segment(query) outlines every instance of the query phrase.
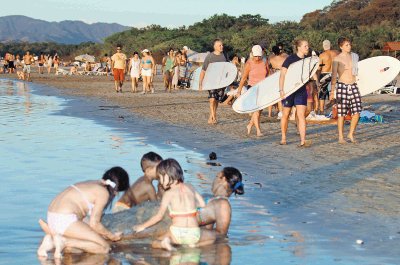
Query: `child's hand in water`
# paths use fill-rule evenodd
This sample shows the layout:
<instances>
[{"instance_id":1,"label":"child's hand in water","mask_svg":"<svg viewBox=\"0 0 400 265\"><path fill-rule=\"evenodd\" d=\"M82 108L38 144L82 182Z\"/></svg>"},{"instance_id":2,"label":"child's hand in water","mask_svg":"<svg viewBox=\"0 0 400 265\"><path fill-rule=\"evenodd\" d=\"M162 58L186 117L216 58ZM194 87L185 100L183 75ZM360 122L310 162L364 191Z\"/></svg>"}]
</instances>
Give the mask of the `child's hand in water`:
<instances>
[{"instance_id":1,"label":"child's hand in water","mask_svg":"<svg viewBox=\"0 0 400 265\"><path fill-rule=\"evenodd\" d=\"M134 225L132 229L137 233L141 232L142 231L146 229L142 226L140 225L139 225Z\"/></svg>"},{"instance_id":2,"label":"child's hand in water","mask_svg":"<svg viewBox=\"0 0 400 265\"><path fill-rule=\"evenodd\" d=\"M118 233L114 233L112 237L109 239L112 241L117 241L121 240L122 236L123 233L121 232L116 232Z\"/></svg>"}]
</instances>

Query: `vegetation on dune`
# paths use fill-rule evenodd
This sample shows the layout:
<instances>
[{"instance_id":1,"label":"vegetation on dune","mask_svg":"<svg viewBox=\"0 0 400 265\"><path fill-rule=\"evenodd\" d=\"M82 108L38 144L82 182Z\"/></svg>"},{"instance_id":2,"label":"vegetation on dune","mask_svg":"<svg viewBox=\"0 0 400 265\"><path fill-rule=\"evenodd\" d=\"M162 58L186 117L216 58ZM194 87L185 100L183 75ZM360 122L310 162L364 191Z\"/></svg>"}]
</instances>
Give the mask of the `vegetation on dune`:
<instances>
[{"instance_id":1,"label":"vegetation on dune","mask_svg":"<svg viewBox=\"0 0 400 265\"><path fill-rule=\"evenodd\" d=\"M354 50L358 52L362 58L379 55L385 42L400 40L400 2L391 0L337 0L323 9L306 14L300 22L285 21L273 24L269 23L269 20L258 15L245 14L238 17L222 14L216 15L190 26L171 29L157 25L152 25L141 29L135 28L106 37L104 44L85 43L78 45L60 45L52 43L24 44L0 46L0 52L13 51L20 53L30 46L30 50L36 52L42 51L46 52L57 51L62 56L76 55L82 53L88 53L99 56L105 53L113 53L117 44L122 44L125 53L129 54L146 48L151 50L159 57L171 47L176 48L181 48L185 45L198 52L211 51L212 40L216 38L224 39L225 49L228 55L237 54L247 56L253 44L260 44L269 50L279 42L283 44L287 52L291 52L293 40L297 38L305 38L310 42L310 46L317 51L322 49L321 44L323 40L329 39L337 50L336 41L340 36L347 36L353 40Z\"/></svg>"}]
</instances>

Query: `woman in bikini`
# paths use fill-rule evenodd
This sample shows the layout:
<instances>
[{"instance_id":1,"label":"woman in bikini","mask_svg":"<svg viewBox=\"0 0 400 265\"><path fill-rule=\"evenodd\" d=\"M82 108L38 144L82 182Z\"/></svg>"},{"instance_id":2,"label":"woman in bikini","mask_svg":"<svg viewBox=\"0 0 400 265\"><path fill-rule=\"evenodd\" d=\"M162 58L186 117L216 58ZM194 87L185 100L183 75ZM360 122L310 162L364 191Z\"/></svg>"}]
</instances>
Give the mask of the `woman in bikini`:
<instances>
[{"instance_id":1,"label":"woman in bikini","mask_svg":"<svg viewBox=\"0 0 400 265\"><path fill-rule=\"evenodd\" d=\"M142 94L145 94L150 91L151 83L153 74L154 74L155 63L153 58L150 54L150 52L147 48L142 51L143 56L141 60L140 69L141 69L141 73L143 80L143 90ZM152 88L150 93L154 93L154 89Z\"/></svg>"},{"instance_id":2,"label":"woman in bikini","mask_svg":"<svg viewBox=\"0 0 400 265\"><path fill-rule=\"evenodd\" d=\"M233 193L236 195L244 195L244 186L242 182L242 175L238 169L231 167L225 167L216 177L212 185L212 189L211 190L214 196L209 200L206 206L202 208L198 208L197 215L198 222L200 226L206 226L207 229L215 229L218 236L224 237L227 235L231 220L231 206L229 202L229 198Z\"/></svg>"},{"instance_id":3,"label":"woman in bikini","mask_svg":"<svg viewBox=\"0 0 400 265\"><path fill-rule=\"evenodd\" d=\"M64 250L78 249L86 252L98 254L104 254L109 252L110 246L106 239L113 241L117 241L121 239L121 233L113 234L102 225L101 220L102 215L105 208L110 205L117 192L124 191L129 188L129 177L126 171L120 167L114 167L105 172L101 180L86 181L72 185L56 196L51 203L48 209L47 216L47 224L41 220L39 222L46 234L37 252L38 256L43 257L47 257L47 252L55 248L54 258L62 258L61 252ZM90 216L88 223L84 222L84 217Z\"/></svg>"},{"instance_id":4,"label":"woman in bikini","mask_svg":"<svg viewBox=\"0 0 400 265\"><path fill-rule=\"evenodd\" d=\"M184 183L183 171L178 162L173 159L162 160L157 167L157 174L163 187L166 191L162 198L161 205L157 214L144 223L133 227L133 231L140 232L156 224L162 220L165 213L168 209L172 222L169 231L158 240L152 243L153 248L163 248L170 251L174 249L171 244L186 245L190 247L197 247L212 244L216 238L215 232L211 230L200 229L197 219L197 206L204 207L205 203L200 194L190 185Z\"/></svg>"}]
</instances>

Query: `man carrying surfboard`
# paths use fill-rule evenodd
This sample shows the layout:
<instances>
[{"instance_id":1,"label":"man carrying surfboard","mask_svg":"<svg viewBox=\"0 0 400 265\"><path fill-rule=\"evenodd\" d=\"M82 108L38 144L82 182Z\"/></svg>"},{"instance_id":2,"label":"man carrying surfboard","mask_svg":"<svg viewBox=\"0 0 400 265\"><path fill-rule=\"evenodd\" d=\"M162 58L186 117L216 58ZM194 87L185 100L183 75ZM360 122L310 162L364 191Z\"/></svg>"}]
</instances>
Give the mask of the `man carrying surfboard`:
<instances>
[{"instance_id":1,"label":"man carrying surfboard","mask_svg":"<svg viewBox=\"0 0 400 265\"><path fill-rule=\"evenodd\" d=\"M289 116L292 108L294 105L296 108L296 119L301 141L299 147L305 147L310 145L310 142L306 142L306 119L307 95L306 86L304 85L295 92L289 96L285 98L285 93L284 89L285 85L285 79L288 69L291 64L301 60L305 58L309 51L309 46L307 40L295 40L296 53L289 56L284 62L281 69L279 81L279 89L283 107L283 112L281 120L281 140L280 145L287 145L286 137L288 125Z\"/></svg>"},{"instance_id":2,"label":"man carrying surfboard","mask_svg":"<svg viewBox=\"0 0 400 265\"><path fill-rule=\"evenodd\" d=\"M228 61L223 52L223 43L221 39L214 39L213 46L214 50L211 54L210 52L205 59L200 75L199 82L199 90L202 91L202 84L204 79L205 73L210 63L221 62L226 62ZM218 106L219 101L223 100L224 94L224 88L219 89L209 90L209 95L210 113L208 121L208 124L217 124L217 116L216 114Z\"/></svg>"},{"instance_id":3,"label":"man carrying surfboard","mask_svg":"<svg viewBox=\"0 0 400 265\"><path fill-rule=\"evenodd\" d=\"M332 69L332 92L330 96L331 101L336 95L338 118L338 141L341 145L346 143L343 133L344 125L344 119L348 112L351 111L351 121L350 130L347 138L353 143L355 143L354 135L362 109L361 104L361 95L356 82L356 77L358 73L358 55L351 52L351 41L347 38L342 37L338 39L338 44L341 50L340 54L334 58ZM337 80L337 76L339 76L339 80Z\"/></svg>"}]
</instances>

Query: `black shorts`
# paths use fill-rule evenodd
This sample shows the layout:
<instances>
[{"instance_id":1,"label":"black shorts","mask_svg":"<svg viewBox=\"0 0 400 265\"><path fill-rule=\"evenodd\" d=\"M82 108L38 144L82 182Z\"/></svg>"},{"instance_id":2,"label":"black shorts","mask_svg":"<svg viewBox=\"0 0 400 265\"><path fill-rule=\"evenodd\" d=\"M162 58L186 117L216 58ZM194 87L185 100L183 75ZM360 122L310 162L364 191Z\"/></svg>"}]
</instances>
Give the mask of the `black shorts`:
<instances>
[{"instance_id":1,"label":"black shorts","mask_svg":"<svg viewBox=\"0 0 400 265\"><path fill-rule=\"evenodd\" d=\"M329 77L325 79L323 83L320 84L320 89L318 97L320 100L324 100L329 99L329 86L331 81L331 77ZM329 75L330 75L330 73L322 73L320 76L320 81L324 76Z\"/></svg>"},{"instance_id":2,"label":"black shorts","mask_svg":"<svg viewBox=\"0 0 400 265\"><path fill-rule=\"evenodd\" d=\"M362 109L361 102L361 96L358 88L356 83L352 84L346 84L339 82L338 81L336 88L336 92L337 108L338 116L342 116L342 117L346 116L349 110L351 111L351 115L358 114L356 113L361 113Z\"/></svg>"},{"instance_id":3,"label":"black shorts","mask_svg":"<svg viewBox=\"0 0 400 265\"><path fill-rule=\"evenodd\" d=\"M13 61L10 61L8 67L8 68L15 69L15 66Z\"/></svg>"},{"instance_id":4,"label":"black shorts","mask_svg":"<svg viewBox=\"0 0 400 265\"><path fill-rule=\"evenodd\" d=\"M222 89L215 89L207 91L209 92L209 94L208 98L210 99L213 98L220 102L222 102L223 98L224 98L224 94L225 88L220 88Z\"/></svg>"}]
</instances>

